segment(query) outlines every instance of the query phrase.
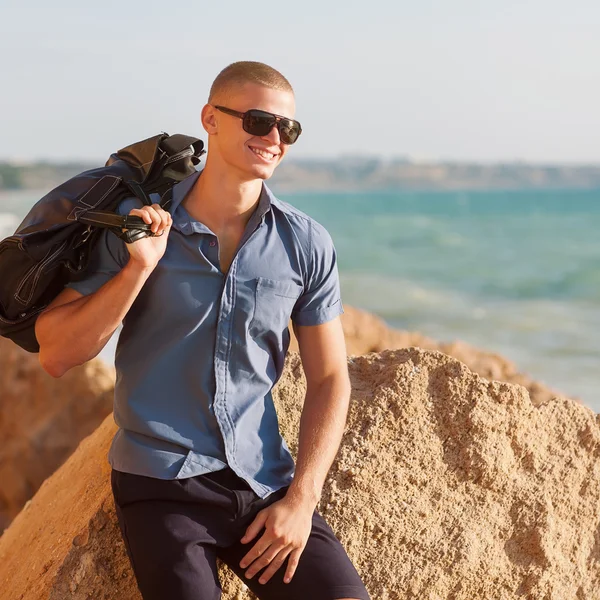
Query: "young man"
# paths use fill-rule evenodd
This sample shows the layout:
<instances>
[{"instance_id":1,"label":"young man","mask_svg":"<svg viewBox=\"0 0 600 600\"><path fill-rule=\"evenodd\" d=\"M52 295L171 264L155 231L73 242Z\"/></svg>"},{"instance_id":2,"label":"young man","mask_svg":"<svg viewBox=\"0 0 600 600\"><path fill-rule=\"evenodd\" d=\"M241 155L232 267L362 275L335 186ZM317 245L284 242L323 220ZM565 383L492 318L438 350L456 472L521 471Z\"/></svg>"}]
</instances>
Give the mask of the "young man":
<instances>
[{"instance_id":1,"label":"young man","mask_svg":"<svg viewBox=\"0 0 600 600\"><path fill-rule=\"evenodd\" d=\"M278 71L262 63L238 61L218 74L200 118L209 137L206 167L175 186L169 215L156 204L145 206L135 198L122 202L118 211L143 217L156 235L127 245L110 233L104 233L94 268L85 280L69 285L38 319L36 331L40 345L40 362L55 377L97 355L123 321L116 354L115 420L119 427L109 453L118 520L139 587L145 600L215 600L222 597L215 558L222 558L261 600L370 600L366 589L338 539L316 510L324 481L337 452L345 424L350 394L345 344L339 315L343 313L334 245L324 226L274 196L262 181L268 179L302 131L294 119L295 101L291 85ZM308 385L301 421L296 466L280 433L271 390L281 374L290 338L287 324L291 316Z\"/></svg>"}]
</instances>

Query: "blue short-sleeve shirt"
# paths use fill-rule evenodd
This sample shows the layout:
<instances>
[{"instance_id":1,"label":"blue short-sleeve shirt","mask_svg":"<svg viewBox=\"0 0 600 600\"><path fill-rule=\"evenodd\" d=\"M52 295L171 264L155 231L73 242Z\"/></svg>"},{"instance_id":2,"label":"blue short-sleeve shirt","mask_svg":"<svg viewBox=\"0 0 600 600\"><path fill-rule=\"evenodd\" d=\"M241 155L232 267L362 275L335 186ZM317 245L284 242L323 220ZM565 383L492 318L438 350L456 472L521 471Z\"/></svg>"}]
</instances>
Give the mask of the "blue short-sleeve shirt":
<instances>
[{"instance_id":1,"label":"blue short-sleeve shirt","mask_svg":"<svg viewBox=\"0 0 600 600\"><path fill-rule=\"evenodd\" d=\"M264 183L256 210L250 218L227 274L220 271L218 238L208 227L192 218L181 203L202 172L197 172L174 186L172 207L173 222L165 253L125 317L116 350L115 420L119 428L109 451L109 462L116 470L165 479L185 478L230 467L262 498L292 482L295 466L288 447L280 434L271 391L281 375L290 340L289 319L300 325L317 325L328 321L343 313L335 249L328 231L311 217L275 197ZM124 242L106 230L101 237L86 279L68 285L85 295L93 293L120 271L130 258ZM138 199L124 199L117 210L123 215L142 205Z\"/></svg>"}]
</instances>

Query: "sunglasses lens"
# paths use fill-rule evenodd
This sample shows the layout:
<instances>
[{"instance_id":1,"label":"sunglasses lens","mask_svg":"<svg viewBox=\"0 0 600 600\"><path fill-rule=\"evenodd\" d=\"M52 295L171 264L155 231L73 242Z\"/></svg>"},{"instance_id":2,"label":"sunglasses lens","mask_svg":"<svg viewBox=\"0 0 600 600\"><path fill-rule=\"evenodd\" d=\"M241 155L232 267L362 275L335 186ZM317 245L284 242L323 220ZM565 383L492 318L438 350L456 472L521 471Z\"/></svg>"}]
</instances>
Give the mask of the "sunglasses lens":
<instances>
[{"instance_id":1,"label":"sunglasses lens","mask_svg":"<svg viewBox=\"0 0 600 600\"><path fill-rule=\"evenodd\" d=\"M297 139L300 133L300 128L297 122L285 119L279 122L279 130L281 141L285 144L289 145L294 143Z\"/></svg>"},{"instance_id":2,"label":"sunglasses lens","mask_svg":"<svg viewBox=\"0 0 600 600\"><path fill-rule=\"evenodd\" d=\"M247 111L243 122L244 130L252 135L263 136L269 133L275 123L275 118L267 113L260 111L251 110Z\"/></svg>"},{"instance_id":3,"label":"sunglasses lens","mask_svg":"<svg viewBox=\"0 0 600 600\"><path fill-rule=\"evenodd\" d=\"M285 144L291 145L295 142L300 134L300 123L289 119L282 119L277 122L275 116L269 113L259 110L250 110L245 113L243 123L243 127L246 132L258 136L265 136L269 134L275 124L277 124L281 140Z\"/></svg>"}]
</instances>

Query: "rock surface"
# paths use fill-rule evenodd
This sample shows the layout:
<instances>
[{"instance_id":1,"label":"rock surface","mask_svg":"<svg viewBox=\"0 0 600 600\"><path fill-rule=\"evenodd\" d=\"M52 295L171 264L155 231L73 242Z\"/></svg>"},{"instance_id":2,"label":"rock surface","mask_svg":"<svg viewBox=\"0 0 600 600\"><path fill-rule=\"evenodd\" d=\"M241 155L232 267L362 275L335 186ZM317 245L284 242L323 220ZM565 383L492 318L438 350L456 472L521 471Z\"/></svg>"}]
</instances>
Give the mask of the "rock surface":
<instances>
[{"instance_id":1,"label":"rock surface","mask_svg":"<svg viewBox=\"0 0 600 600\"><path fill-rule=\"evenodd\" d=\"M445 342L440 343L419 333L400 330L389 327L384 320L371 313L344 304L345 313L341 317L346 343L348 355L361 355L371 352L380 352L387 349L397 349L415 346L431 350L437 350L454 357L464 363L473 371L488 379L516 383L527 388L533 403L537 405L557 396L564 396L518 371L514 364L500 355L471 346L461 341ZM290 350L298 351L297 341L290 325L291 339Z\"/></svg>"},{"instance_id":2,"label":"rock surface","mask_svg":"<svg viewBox=\"0 0 600 600\"><path fill-rule=\"evenodd\" d=\"M111 411L114 381L114 371L97 359L81 367L74 369L58 381L45 373L39 364L38 355L26 352L8 340L0 338L0 458L0 532L7 526L28 499L32 497L43 481L60 466L73 451L82 439L92 433Z\"/></svg>"},{"instance_id":3,"label":"rock surface","mask_svg":"<svg viewBox=\"0 0 600 600\"><path fill-rule=\"evenodd\" d=\"M600 600L600 418L587 408L566 398L555 398L535 406L524 387L483 379L457 360L439 352L412 348L350 357L349 366L353 390L346 431L318 507L344 545L375 600L436 599L480 599ZM115 428L110 417L102 425L40 489L0 539L0 600L58 600L71 599L140 600L118 532L109 486L106 453ZM300 413L306 386L298 354L289 354L284 373L274 392L282 432L295 458ZM222 565L223 600L248 600L252 597Z\"/></svg>"},{"instance_id":4,"label":"rock surface","mask_svg":"<svg viewBox=\"0 0 600 600\"><path fill-rule=\"evenodd\" d=\"M3 483L0 489L0 533L10 522L43 481L67 458L82 439L93 431L111 411L114 370L100 361L93 361L58 380L53 379L42 370L35 355L29 354L7 340L0 338L0 434L5 443L0 450L0 479ZM518 372L514 364L499 355L472 347L462 342L439 343L418 333L398 330L389 327L381 318L362 310L345 305L345 313L341 317L349 356L415 346L446 353L465 363L470 369L488 379L517 383L527 388L533 403L537 405L560 395L545 386ZM290 351L298 351L298 346L290 324L291 341Z\"/></svg>"}]
</instances>

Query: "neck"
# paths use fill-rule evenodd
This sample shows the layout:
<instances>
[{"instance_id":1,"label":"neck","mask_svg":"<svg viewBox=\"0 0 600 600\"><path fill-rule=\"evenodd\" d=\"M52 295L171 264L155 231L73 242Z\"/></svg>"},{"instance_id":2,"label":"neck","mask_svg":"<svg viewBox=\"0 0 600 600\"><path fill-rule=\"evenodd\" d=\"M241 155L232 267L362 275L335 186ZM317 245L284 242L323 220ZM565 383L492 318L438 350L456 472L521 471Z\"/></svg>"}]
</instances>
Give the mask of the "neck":
<instances>
[{"instance_id":1,"label":"neck","mask_svg":"<svg viewBox=\"0 0 600 600\"><path fill-rule=\"evenodd\" d=\"M242 180L236 172L232 172L231 168L211 161L207 158L206 165L194 186L185 200L185 207L194 217L203 222L208 226L220 230L245 226L258 204L262 188L262 179Z\"/></svg>"}]
</instances>

